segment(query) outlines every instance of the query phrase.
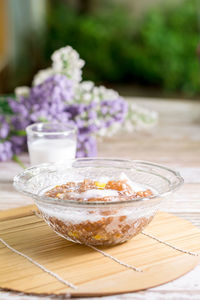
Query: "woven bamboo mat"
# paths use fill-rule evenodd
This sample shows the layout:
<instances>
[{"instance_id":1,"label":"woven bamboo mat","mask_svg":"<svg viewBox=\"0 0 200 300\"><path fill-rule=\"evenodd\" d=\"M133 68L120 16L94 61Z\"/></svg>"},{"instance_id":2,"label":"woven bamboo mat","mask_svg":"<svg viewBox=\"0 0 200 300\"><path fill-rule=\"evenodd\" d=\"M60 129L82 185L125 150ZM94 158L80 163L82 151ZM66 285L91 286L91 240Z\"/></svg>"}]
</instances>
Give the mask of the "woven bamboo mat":
<instances>
[{"instance_id":1,"label":"woven bamboo mat","mask_svg":"<svg viewBox=\"0 0 200 300\"><path fill-rule=\"evenodd\" d=\"M85 296L95 296L116 294L141 290L156 286L173 280L181 276L196 266L199 261L199 256L190 255L174 249L141 233L130 241L123 244L112 247L104 247L99 249L128 265L132 265L142 270L144 272L137 272L124 266L94 250L86 246L72 243L60 237L50 229L46 223L34 215L35 206L29 206L7 211L0 212L0 237L12 247L26 255L46 268L57 274L64 279L74 284L78 288L75 290L68 287L36 266L26 259L10 250L2 243L0 243L0 287L27 293L44 294L42 293L55 294L69 293L72 297ZM154 236L179 248L189 251L200 252L200 230L187 221L167 213L159 212L143 232Z\"/></svg>"}]
</instances>

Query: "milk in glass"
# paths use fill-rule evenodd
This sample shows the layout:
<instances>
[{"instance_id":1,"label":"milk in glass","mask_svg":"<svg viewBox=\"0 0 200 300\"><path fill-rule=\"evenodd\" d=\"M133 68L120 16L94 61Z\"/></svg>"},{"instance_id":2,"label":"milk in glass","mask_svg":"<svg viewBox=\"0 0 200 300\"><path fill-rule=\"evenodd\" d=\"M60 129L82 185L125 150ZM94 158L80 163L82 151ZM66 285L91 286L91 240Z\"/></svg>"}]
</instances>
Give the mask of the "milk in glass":
<instances>
[{"instance_id":1,"label":"milk in glass","mask_svg":"<svg viewBox=\"0 0 200 300\"><path fill-rule=\"evenodd\" d=\"M42 140L38 140L31 142L28 143L29 153L31 165L40 164L40 163L49 162L59 162L75 158L76 150L76 142L72 140L68 139L40 139Z\"/></svg>"},{"instance_id":2,"label":"milk in glass","mask_svg":"<svg viewBox=\"0 0 200 300\"><path fill-rule=\"evenodd\" d=\"M76 154L76 145L77 141L76 136L76 127L67 124L61 123L36 123L31 125L26 128L27 136L28 149L30 158L31 165L41 164L42 163L61 162L65 162L68 160L74 159Z\"/></svg>"}]
</instances>

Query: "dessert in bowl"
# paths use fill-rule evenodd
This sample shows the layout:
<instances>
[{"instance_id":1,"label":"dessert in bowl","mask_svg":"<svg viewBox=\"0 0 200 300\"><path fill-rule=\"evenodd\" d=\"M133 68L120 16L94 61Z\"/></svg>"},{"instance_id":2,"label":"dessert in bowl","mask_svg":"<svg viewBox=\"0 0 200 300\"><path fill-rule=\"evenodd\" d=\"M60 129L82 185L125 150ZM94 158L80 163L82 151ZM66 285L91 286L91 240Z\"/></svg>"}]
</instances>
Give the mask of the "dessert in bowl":
<instances>
[{"instance_id":1,"label":"dessert in bowl","mask_svg":"<svg viewBox=\"0 0 200 300\"><path fill-rule=\"evenodd\" d=\"M144 227L149 224L158 209L162 199L181 185L183 181L182 177L177 172L159 165L143 161L135 161L119 159L93 158L85 158L72 160L65 163L49 163L34 166L25 170L14 178L14 185L17 190L34 198L35 203L44 219L47 223L56 233L69 240L78 243L89 245L112 245L122 243L130 239L142 231Z\"/></svg>"}]
</instances>

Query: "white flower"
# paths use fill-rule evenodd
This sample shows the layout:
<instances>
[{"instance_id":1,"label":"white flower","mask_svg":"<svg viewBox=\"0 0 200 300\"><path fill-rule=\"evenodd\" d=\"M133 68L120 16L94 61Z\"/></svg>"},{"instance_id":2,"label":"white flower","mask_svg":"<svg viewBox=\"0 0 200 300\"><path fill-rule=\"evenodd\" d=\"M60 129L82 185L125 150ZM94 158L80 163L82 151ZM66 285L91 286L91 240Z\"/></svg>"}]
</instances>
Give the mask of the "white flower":
<instances>
[{"instance_id":1,"label":"white flower","mask_svg":"<svg viewBox=\"0 0 200 300\"><path fill-rule=\"evenodd\" d=\"M21 96L27 97L29 96L30 88L26 86L23 86L15 88L14 92L15 92L16 97L19 98Z\"/></svg>"},{"instance_id":2,"label":"white flower","mask_svg":"<svg viewBox=\"0 0 200 300\"><path fill-rule=\"evenodd\" d=\"M94 96L98 96L99 94L99 88L98 87L94 87L93 90L93 92Z\"/></svg>"},{"instance_id":3,"label":"white flower","mask_svg":"<svg viewBox=\"0 0 200 300\"><path fill-rule=\"evenodd\" d=\"M40 84L46 80L46 79L55 74L55 72L52 68L49 68L41 70L37 73L36 74L33 79L33 85L35 86Z\"/></svg>"},{"instance_id":4,"label":"white flower","mask_svg":"<svg viewBox=\"0 0 200 300\"><path fill-rule=\"evenodd\" d=\"M84 94L83 97L84 102L89 102L91 99L91 93L88 93L88 92Z\"/></svg>"},{"instance_id":5,"label":"white flower","mask_svg":"<svg viewBox=\"0 0 200 300\"><path fill-rule=\"evenodd\" d=\"M158 116L157 112L146 109L134 103L129 103L129 107L126 118L123 123L114 123L108 128L102 128L97 134L98 136L103 137L110 137L120 132L124 132L132 133L136 131L149 130L151 129L157 124L158 120ZM103 118L105 119L108 117L106 116Z\"/></svg>"},{"instance_id":6,"label":"white flower","mask_svg":"<svg viewBox=\"0 0 200 300\"><path fill-rule=\"evenodd\" d=\"M155 126L157 124L158 120L158 116L157 112L149 110L145 108L139 106L134 103L129 103L129 107L127 115L125 120L122 125L124 129L128 132L132 132L136 130L148 130Z\"/></svg>"},{"instance_id":7,"label":"white flower","mask_svg":"<svg viewBox=\"0 0 200 300\"><path fill-rule=\"evenodd\" d=\"M116 123L118 122L114 123L108 128L103 128L100 130L99 131L97 134L98 136L103 137L111 137L113 136L122 130L121 125L121 123Z\"/></svg>"},{"instance_id":8,"label":"white flower","mask_svg":"<svg viewBox=\"0 0 200 300\"><path fill-rule=\"evenodd\" d=\"M82 59L80 59L78 52L75 50L70 46L66 46L57 50L52 54L51 58L53 63L52 64L52 68L56 73L60 73L64 74L70 79L75 82L80 82L82 79L82 69L85 63Z\"/></svg>"},{"instance_id":9,"label":"white flower","mask_svg":"<svg viewBox=\"0 0 200 300\"><path fill-rule=\"evenodd\" d=\"M72 81L75 85L81 81L82 79L82 69L85 63L82 59L80 59L78 52L75 50L70 46L66 46L57 50L53 53L51 57L52 61L52 66L49 68L42 70L39 71L35 76L33 80L33 86L38 85L45 81L47 78L55 74L64 74L67 78L72 80Z\"/></svg>"},{"instance_id":10,"label":"white flower","mask_svg":"<svg viewBox=\"0 0 200 300\"><path fill-rule=\"evenodd\" d=\"M124 122L124 127L125 131L129 132L133 132L135 129L133 124L130 120L126 120L126 122Z\"/></svg>"},{"instance_id":11,"label":"white flower","mask_svg":"<svg viewBox=\"0 0 200 300\"><path fill-rule=\"evenodd\" d=\"M146 109L139 106L134 103L129 103L127 112L125 119L122 123L115 120L114 116L117 112L115 106L113 110L109 102L115 100L120 101L119 93L103 86L96 87L92 81L85 81L81 82L82 78L82 69L85 63L80 57L77 51L70 46L66 46L55 51L51 56L52 62L52 67L40 71L34 76L33 85L38 85L54 74L62 74L72 81L74 90L74 98L72 99L73 103L91 105L91 111L83 111L80 115L76 117L76 121L85 124L85 126L91 125L95 125L100 128L97 134L99 136L111 136L120 131L132 132L136 130L145 130L153 127L157 123L158 117L157 113ZM21 88L16 90L17 97L20 95L28 95L29 91ZM105 101L103 108L102 105L102 101ZM94 112L91 112L93 108ZM125 109L123 113L126 113Z\"/></svg>"},{"instance_id":12,"label":"white flower","mask_svg":"<svg viewBox=\"0 0 200 300\"><path fill-rule=\"evenodd\" d=\"M83 91L90 92L94 87L94 82L90 81L84 81L80 83L80 87Z\"/></svg>"},{"instance_id":13,"label":"white flower","mask_svg":"<svg viewBox=\"0 0 200 300\"><path fill-rule=\"evenodd\" d=\"M118 92L114 91L115 90L105 88L104 86L101 86L97 89L99 89L99 93L103 99L104 100L112 100L118 98L119 96Z\"/></svg>"},{"instance_id":14,"label":"white flower","mask_svg":"<svg viewBox=\"0 0 200 300\"><path fill-rule=\"evenodd\" d=\"M108 89L103 86L95 86L93 82L91 81L83 81L77 85L75 91L75 97L74 102L78 103L82 103L89 104L90 102L94 102L99 104L97 105L101 105L101 101L105 100L107 101L117 99L119 96L119 94L113 90L112 89Z\"/></svg>"},{"instance_id":15,"label":"white flower","mask_svg":"<svg viewBox=\"0 0 200 300\"><path fill-rule=\"evenodd\" d=\"M92 101L94 100L93 94L94 84L92 81L83 81L76 86L75 91L75 97L74 102L79 103L83 103L88 104Z\"/></svg>"}]
</instances>

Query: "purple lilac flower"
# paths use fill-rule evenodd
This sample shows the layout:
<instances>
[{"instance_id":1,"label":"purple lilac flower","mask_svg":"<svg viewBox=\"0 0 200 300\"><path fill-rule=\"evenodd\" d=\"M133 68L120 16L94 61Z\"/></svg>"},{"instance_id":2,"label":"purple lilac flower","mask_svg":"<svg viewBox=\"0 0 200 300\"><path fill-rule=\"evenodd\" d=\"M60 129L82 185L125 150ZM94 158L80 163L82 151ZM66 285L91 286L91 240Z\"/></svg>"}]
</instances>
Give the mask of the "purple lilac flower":
<instances>
[{"instance_id":1,"label":"purple lilac flower","mask_svg":"<svg viewBox=\"0 0 200 300\"><path fill-rule=\"evenodd\" d=\"M78 110L79 103L75 105L76 113L72 112L72 118L75 118L80 134L95 134L103 128L107 128L111 127L115 123L122 123L125 119L127 113L128 107L126 103L123 98L119 97L113 100L104 100L99 103L94 101L87 105L82 105L82 110ZM72 110L69 106L68 111Z\"/></svg>"},{"instance_id":2,"label":"purple lilac flower","mask_svg":"<svg viewBox=\"0 0 200 300\"><path fill-rule=\"evenodd\" d=\"M83 61L79 59L78 55L71 47L65 47L55 52L52 57L54 66L39 73L35 82L36 85L31 88L24 87L16 89L16 100L10 98L9 104L13 113L9 125L4 116L0 116L0 160L4 160L14 154L18 154L25 149L26 143L25 128L32 123L44 121L57 122L61 122L76 125L78 130L78 146L77 157L96 155L96 142L95 135L99 135L106 136L109 132L113 134L129 116L127 103L115 91L107 89L103 86L95 87L93 82L80 82L81 69L83 65Z\"/></svg>"},{"instance_id":3,"label":"purple lilac flower","mask_svg":"<svg viewBox=\"0 0 200 300\"><path fill-rule=\"evenodd\" d=\"M70 117L70 119L74 119L78 116L85 112L87 108L87 105L85 104L69 104L71 105L66 105L64 109L64 111L68 113Z\"/></svg>"},{"instance_id":4,"label":"purple lilac flower","mask_svg":"<svg viewBox=\"0 0 200 300\"><path fill-rule=\"evenodd\" d=\"M10 120L10 127L12 135L11 136L9 140L11 142L12 146L12 150L13 154L19 154L27 149L26 142L26 137L25 128L30 124L30 120L24 119L19 117L21 116L18 115L16 116L12 116Z\"/></svg>"},{"instance_id":5,"label":"purple lilac flower","mask_svg":"<svg viewBox=\"0 0 200 300\"><path fill-rule=\"evenodd\" d=\"M66 103L70 103L73 98L73 87L71 81L64 76L65 75L57 74L50 77L41 84L34 87L30 89L29 97L19 97L18 101L11 99L9 101L10 106L13 112L16 115L30 123L32 123L44 120L45 121L60 120L59 116L65 112ZM68 119L68 115L66 112L64 115L64 120Z\"/></svg>"},{"instance_id":6,"label":"purple lilac flower","mask_svg":"<svg viewBox=\"0 0 200 300\"><path fill-rule=\"evenodd\" d=\"M65 75L57 74L48 78L41 84L31 88L28 96L19 96L17 100L10 100L10 106L15 116L12 117L11 123L14 130L24 130L29 124L40 121L56 121L75 124L78 129L78 148L77 155L78 157L87 156L92 156L96 155L96 141L94 135L98 133L99 130L110 127L116 122L121 123L124 121L127 111L127 104L121 97L117 97L113 94L116 99L100 100L102 101L93 100L88 103L80 103L73 102L73 86L70 80L67 79ZM24 148L26 141L24 137L14 134L11 140L13 153L19 154Z\"/></svg>"},{"instance_id":7,"label":"purple lilac flower","mask_svg":"<svg viewBox=\"0 0 200 300\"><path fill-rule=\"evenodd\" d=\"M96 140L93 134L96 134L102 128L109 128L113 124L117 122L121 123L124 121L128 108L126 103L123 98L119 97L119 98L112 100L104 100L99 103L93 101L88 104L78 104L68 105L65 110L69 113L70 116L69 119L74 120L78 128L78 144L77 157L90 156L95 156L97 153ZM103 110L104 114L100 111Z\"/></svg>"},{"instance_id":8,"label":"purple lilac flower","mask_svg":"<svg viewBox=\"0 0 200 300\"><path fill-rule=\"evenodd\" d=\"M124 99L120 97L114 100L103 100L101 103L101 111L103 115L105 115L107 111L107 114L108 118L105 117L105 124L104 122L105 127L107 127L111 126L114 122L118 122L122 123L125 119L128 109L128 105L124 100Z\"/></svg>"},{"instance_id":9,"label":"purple lilac flower","mask_svg":"<svg viewBox=\"0 0 200 300\"><path fill-rule=\"evenodd\" d=\"M32 103L31 112L30 118L33 123L39 120L57 120L59 115L64 113L66 104L71 102L73 97L73 87L70 81L65 76L60 74L57 74L52 76L46 80L41 84L36 86L31 89L29 98L28 100ZM69 114L65 114L65 121L67 118Z\"/></svg>"},{"instance_id":10,"label":"purple lilac flower","mask_svg":"<svg viewBox=\"0 0 200 300\"><path fill-rule=\"evenodd\" d=\"M12 116L10 122L10 123L12 130L18 131L19 129L20 131L23 130L25 131L25 129L29 124L30 126L30 121L29 119L25 119L23 118L19 115L14 115L16 116Z\"/></svg>"},{"instance_id":11,"label":"purple lilac flower","mask_svg":"<svg viewBox=\"0 0 200 300\"><path fill-rule=\"evenodd\" d=\"M9 105L12 111L16 116L20 116L20 118L27 119L29 118L29 113L31 109L31 105L27 99L27 98L23 97L22 95L17 102L16 100L11 98L9 100L8 98Z\"/></svg>"},{"instance_id":12,"label":"purple lilac flower","mask_svg":"<svg viewBox=\"0 0 200 300\"><path fill-rule=\"evenodd\" d=\"M3 141L5 142L0 142L0 160L1 162L6 161L11 159L13 155L12 149L12 145L10 141Z\"/></svg>"},{"instance_id":13,"label":"purple lilac flower","mask_svg":"<svg viewBox=\"0 0 200 300\"><path fill-rule=\"evenodd\" d=\"M18 154L26 149L26 136L18 136L17 131L24 131L27 126L35 122L44 121L51 121L68 122L71 118L71 114L65 110L66 106L73 98L73 87L71 81L61 74L57 74L50 77L41 84L34 87L30 89L30 93L27 97L19 96L17 100L13 99L9 99L9 104L15 116L11 117L11 128L13 132L13 136L10 138L11 146L13 154ZM7 131L6 131L9 126L7 127L4 119L0 120L0 137L6 137Z\"/></svg>"},{"instance_id":14,"label":"purple lilac flower","mask_svg":"<svg viewBox=\"0 0 200 300\"><path fill-rule=\"evenodd\" d=\"M72 100L73 94L72 84L70 80L65 77L67 76L59 74L57 74L50 77L43 82L43 83L32 88L30 92L30 98L31 96L34 98L38 98L39 102L44 101L51 102L55 101L56 102L68 102ZM45 98L40 98L43 97Z\"/></svg>"},{"instance_id":15,"label":"purple lilac flower","mask_svg":"<svg viewBox=\"0 0 200 300\"><path fill-rule=\"evenodd\" d=\"M17 155L26 150L27 150L26 141L26 136L12 136L10 139L10 141L12 145L12 150L13 154L16 154Z\"/></svg>"},{"instance_id":16,"label":"purple lilac flower","mask_svg":"<svg viewBox=\"0 0 200 300\"><path fill-rule=\"evenodd\" d=\"M97 149L96 138L94 136L90 135L79 135L78 138L77 154L75 155L78 157L93 157L97 155Z\"/></svg>"},{"instance_id":17,"label":"purple lilac flower","mask_svg":"<svg viewBox=\"0 0 200 300\"><path fill-rule=\"evenodd\" d=\"M3 115L0 115L0 139L4 139L7 138L8 135L10 130L9 128L9 124L8 123Z\"/></svg>"}]
</instances>

